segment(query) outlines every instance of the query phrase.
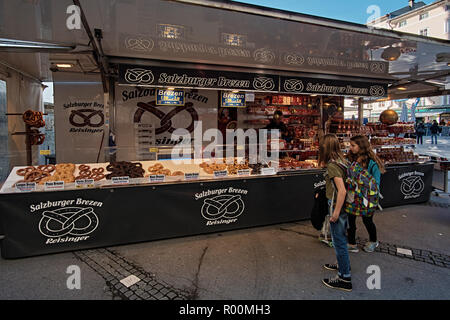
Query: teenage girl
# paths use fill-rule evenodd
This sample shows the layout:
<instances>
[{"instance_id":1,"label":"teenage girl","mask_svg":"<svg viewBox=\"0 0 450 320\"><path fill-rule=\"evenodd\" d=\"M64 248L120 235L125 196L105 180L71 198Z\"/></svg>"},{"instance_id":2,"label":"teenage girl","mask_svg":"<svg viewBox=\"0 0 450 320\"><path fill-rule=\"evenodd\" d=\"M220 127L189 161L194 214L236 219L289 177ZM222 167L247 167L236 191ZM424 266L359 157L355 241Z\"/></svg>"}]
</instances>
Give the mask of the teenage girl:
<instances>
[{"instance_id":1,"label":"teenage girl","mask_svg":"<svg viewBox=\"0 0 450 320\"><path fill-rule=\"evenodd\" d=\"M385 169L382 162L372 149L369 141L366 136L359 135L351 138L350 141L350 151L347 157L350 162L354 162L356 161L372 175L375 179L379 189L380 185L380 178L382 173L385 173ZM367 252L373 252L378 245L376 227L373 221L373 215L369 216L362 216L363 222L369 234L369 240L364 247L363 250ZM349 222L348 237L349 247L349 251L354 252L359 252L358 248L356 244L356 216L351 214L348 216Z\"/></svg>"},{"instance_id":2,"label":"teenage girl","mask_svg":"<svg viewBox=\"0 0 450 320\"><path fill-rule=\"evenodd\" d=\"M347 231L347 214L342 209L346 196L346 190L344 182L345 172L345 168L348 164L344 156L341 151L341 147L338 138L333 134L326 134L321 140L319 151L319 165L326 168L326 172L325 176L326 182L326 196L328 200L329 210L330 215L329 219L332 238L337 260L337 264L325 264L324 268L328 270L338 271L337 278L323 279L323 284L328 287L348 291L352 290L349 255L346 231Z\"/></svg>"}]
</instances>

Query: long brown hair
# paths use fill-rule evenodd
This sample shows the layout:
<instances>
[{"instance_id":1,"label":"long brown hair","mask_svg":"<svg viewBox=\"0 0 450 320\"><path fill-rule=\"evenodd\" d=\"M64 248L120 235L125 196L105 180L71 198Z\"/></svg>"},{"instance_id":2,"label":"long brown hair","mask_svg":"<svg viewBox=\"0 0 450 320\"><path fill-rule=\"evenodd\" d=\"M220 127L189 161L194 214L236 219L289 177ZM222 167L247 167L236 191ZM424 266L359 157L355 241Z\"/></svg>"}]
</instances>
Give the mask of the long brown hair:
<instances>
[{"instance_id":1,"label":"long brown hair","mask_svg":"<svg viewBox=\"0 0 450 320\"><path fill-rule=\"evenodd\" d=\"M348 160L352 162L356 161L362 166L367 169L369 164L369 161L372 160L376 162L378 166L381 173L385 173L386 171L383 163L381 160L374 152L367 137L360 135L356 135L358 136L353 136L350 140L354 142L359 148L358 154L353 154L350 150L347 156Z\"/></svg>"},{"instance_id":2,"label":"long brown hair","mask_svg":"<svg viewBox=\"0 0 450 320\"><path fill-rule=\"evenodd\" d=\"M340 143L336 135L332 134L325 134L320 140L319 153L319 157L318 161L320 166L325 166L331 161L336 161L340 160L345 163L345 158L341 150Z\"/></svg>"}]
</instances>

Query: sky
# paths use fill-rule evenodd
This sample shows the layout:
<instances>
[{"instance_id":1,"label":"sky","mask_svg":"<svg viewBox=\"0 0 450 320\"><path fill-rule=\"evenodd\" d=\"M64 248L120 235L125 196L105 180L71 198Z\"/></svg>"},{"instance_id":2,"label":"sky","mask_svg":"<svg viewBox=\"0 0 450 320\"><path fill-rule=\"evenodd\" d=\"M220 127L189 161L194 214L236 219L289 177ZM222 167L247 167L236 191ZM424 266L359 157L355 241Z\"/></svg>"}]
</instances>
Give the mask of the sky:
<instances>
[{"instance_id":1,"label":"sky","mask_svg":"<svg viewBox=\"0 0 450 320\"><path fill-rule=\"evenodd\" d=\"M374 5L379 7L381 16L404 7L408 5L408 0L271 0L239 0L238 2L248 3L268 7L296 12L318 16L340 20L362 24L366 24L368 18L374 14L374 11L367 13L369 7ZM432 0L422 0L424 3L429 4L435 1ZM420 0L416 0L416 2L420 2Z\"/></svg>"}]
</instances>

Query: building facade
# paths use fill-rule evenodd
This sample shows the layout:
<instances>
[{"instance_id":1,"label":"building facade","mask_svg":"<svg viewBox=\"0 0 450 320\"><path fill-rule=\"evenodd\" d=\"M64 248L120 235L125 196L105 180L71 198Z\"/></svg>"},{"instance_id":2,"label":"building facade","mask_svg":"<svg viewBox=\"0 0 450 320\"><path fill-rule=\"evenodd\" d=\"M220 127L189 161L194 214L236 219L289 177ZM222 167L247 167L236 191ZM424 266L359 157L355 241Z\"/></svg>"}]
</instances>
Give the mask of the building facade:
<instances>
[{"instance_id":1,"label":"building facade","mask_svg":"<svg viewBox=\"0 0 450 320\"><path fill-rule=\"evenodd\" d=\"M440 0L427 4L422 1L418 2L411 0L404 0L406 6L393 12L387 14L367 24L371 27L381 28L430 37L450 40L450 0ZM401 115L405 102L407 106L410 114L412 105L418 102L415 114L417 119L421 119L427 122L433 120L441 121L442 120L448 121L450 110L450 96L438 96L434 97L421 98L420 101L413 99L398 101L382 101L365 105L364 117L370 121L377 121L380 113L387 109L392 109L396 111ZM350 111L345 117L351 117L355 114L353 101L347 101Z\"/></svg>"}]
</instances>

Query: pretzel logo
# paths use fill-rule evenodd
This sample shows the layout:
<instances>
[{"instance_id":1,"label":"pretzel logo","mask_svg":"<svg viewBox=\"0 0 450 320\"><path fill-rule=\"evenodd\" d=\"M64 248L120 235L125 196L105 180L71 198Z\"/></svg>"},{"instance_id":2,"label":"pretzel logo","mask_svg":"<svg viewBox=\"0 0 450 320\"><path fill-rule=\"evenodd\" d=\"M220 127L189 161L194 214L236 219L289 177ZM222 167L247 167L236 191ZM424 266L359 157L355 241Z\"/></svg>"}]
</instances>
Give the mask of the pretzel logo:
<instances>
[{"instance_id":1,"label":"pretzel logo","mask_svg":"<svg viewBox=\"0 0 450 320\"><path fill-rule=\"evenodd\" d=\"M300 65L304 64L305 60L306 59L302 56L297 54L286 54L284 58L284 60L286 64L295 65Z\"/></svg>"},{"instance_id":2,"label":"pretzel logo","mask_svg":"<svg viewBox=\"0 0 450 320\"><path fill-rule=\"evenodd\" d=\"M85 208L73 207L67 207L50 211L48 210L43 212L43 215L39 223L39 230L44 236L51 237L61 237L67 235L71 235L78 236L90 234L97 228L99 220L92 207Z\"/></svg>"},{"instance_id":3,"label":"pretzel logo","mask_svg":"<svg viewBox=\"0 0 450 320\"><path fill-rule=\"evenodd\" d=\"M370 64L370 68L371 72L377 73L381 73L385 72L385 64L381 62L373 62Z\"/></svg>"},{"instance_id":4,"label":"pretzel logo","mask_svg":"<svg viewBox=\"0 0 450 320\"><path fill-rule=\"evenodd\" d=\"M304 86L302 81L301 80L293 79L289 79L284 81L284 89L288 92L301 92L304 90Z\"/></svg>"},{"instance_id":5,"label":"pretzel logo","mask_svg":"<svg viewBox=\"0 0 450 320\"><path fill-rule=\"evenodd\" d=\"M153 50L154 44L153 40L149 39L145 39L139 38L138 39L134 38L127 38L125 41L125 45L127 49L135 51L147 51L149 52Z\"/></svg>"},{"instance_id":6,"label":"pretzel logo","mask_svg":"<svg viewBox=\"0 0 450 320\"><path fill-rule=\"evenodd\" d=\"M205 199L201 209L201 213L204 218L208 220L217 220L222 218L229 219L235 218L242 214L245 208L244 203L240 195L219 195L209 199Z\"/></svg>"},{"instance_id":7,"label":"pretzel logo","mask_svg":"<svg viewBox=\"0 0 450 320\"><path fill-rule=\"evenodd\" d=\"M258 90L271 91L275 88L275 84L273 79L265 77L256 77L258 78L254 78L253 84L254 88Z\"/></svg>"},{"instance_id":8,"label":"pretzel logo","mask_svg":"<svg viewBox=\"0 0 450 320\"><path fill-rule=\"evenodd\" d=\"M406 199L419 197L420 195L423 191L425 187L423 180L418 176L411 176L406 178L405 177L402 181L401 186L401 191L405 198Z\"/></svg>"},{"instance_id":9,"label":"pretzel logo","mask_svg":"<svg viewBox=\"0 0 450 320\"><path fill-rule=\"evenodd\" d=\"M87 109L84 109L80 110L72 110L69 119L69 121L72 126L79 127L83 127L87 126L92 127L99 127L103 126L104 122L104 115L102 111L101 110ZM98 117L94 123L91 119L97 116ZM78 121L78 120L82 120L83 121Z\"/></svg>"},{"instance_id":10,"label":"pretzel logo","mask_svg":"<svg viewBox=\"0 0 450 320\"><path fill-rule=\"evenodd\" d=\"M171 119L176 115L181 112L186 111L191 117L191 122L189 126L185 129L190 132L194 132L194 124L199 118L198 114L194 108L192 102L188 102L183 106L179 106L173 109L169 112L167 114L162 111L156 107L155 101L147 103L140 102L136 105L139 107L136 111L134 115L134 123L141 123L142 115L148 112L160 119L160 127L155 129L156 136L165 132L173 133L177 128L173 128Z\"/></svg>"},{"instance_id":11,"label":"pretzel logo","mask_svg":"<svg viewBox=\"0 0 450 320\"><path fill-rule=\"evenodd\" d=\"M371 96L380 97L385 95L385 89L381 86L375 85L370 87L370 91L369 91Z\"/></svg>"},{"instance_id":12,"label":"pretzel logo","mask_svg":"<svg viewBox=\"0 0 450 320\"><path fill-rule=\"evenodd\" d=\"M275 53L272 51L266 48L259 48L261 49L257 49L254 53L254 58L257 62L264 63L272 63L275 59Z\"/></svg>"},{"instance_id":13,"label":"pretzel logo","mask_svg":"<svg viewBox=\"0 0 450 320\"><path fill-rule=\"evenodd\" d=\"M152 71L150 70L143 69L137 68L133 68L135 69L127 69L125 76L125 80L130 83L149 84L150 84L154 81L154 77Z\"/></svg>"}]
</instances>

